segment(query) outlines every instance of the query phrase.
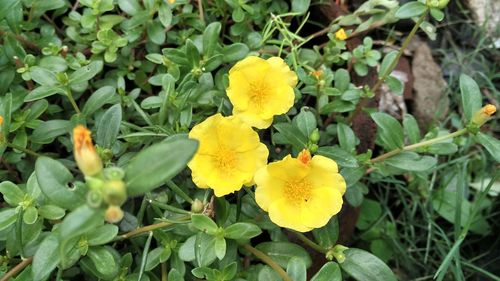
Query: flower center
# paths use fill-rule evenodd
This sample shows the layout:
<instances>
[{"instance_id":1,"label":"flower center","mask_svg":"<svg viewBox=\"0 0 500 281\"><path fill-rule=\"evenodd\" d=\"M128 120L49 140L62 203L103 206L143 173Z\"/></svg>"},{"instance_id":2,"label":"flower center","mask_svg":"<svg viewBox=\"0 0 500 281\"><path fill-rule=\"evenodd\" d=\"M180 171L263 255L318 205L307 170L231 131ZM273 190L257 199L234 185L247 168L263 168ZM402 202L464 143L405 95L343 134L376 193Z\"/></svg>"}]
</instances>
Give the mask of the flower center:
<instances>
[{"instance_id":1,"label":"flower center","mask_svg":"<svg viewBox=\"0 0 500 281\"><path fill-rule=\"evenodd\" d=\"M215 167L216 167L221 170L225 171L232 170L234 169L236 160L235 156L234 151L221 147L223 148L220 148L216 155L213 156L213 160Z\"/></svg>"},{"instance_id":2,"label":"flower center","mask_svg":"<svg viewBox=\"0 0 500 281\"><path fill-rule=\"evenodd\" d=\"M312 187L310 183L305 179L293 179L285 182L285 191L284 189L286 199L297 206L301 203L307 202L310 198L312 194Z\"/></svg>"},{"instance_id":3,"label":"flower center","mask_svg":"<svg viewBox=\"0 0 500 281\"><path fill-rule=\"evenodd\" d=\"M268 98L268 86L266 83L260 82L255 82L257 83L252 83L250 84L251 98L252 103L256 106L261 107L267 102Z\"/></svg>"}]
</instances>

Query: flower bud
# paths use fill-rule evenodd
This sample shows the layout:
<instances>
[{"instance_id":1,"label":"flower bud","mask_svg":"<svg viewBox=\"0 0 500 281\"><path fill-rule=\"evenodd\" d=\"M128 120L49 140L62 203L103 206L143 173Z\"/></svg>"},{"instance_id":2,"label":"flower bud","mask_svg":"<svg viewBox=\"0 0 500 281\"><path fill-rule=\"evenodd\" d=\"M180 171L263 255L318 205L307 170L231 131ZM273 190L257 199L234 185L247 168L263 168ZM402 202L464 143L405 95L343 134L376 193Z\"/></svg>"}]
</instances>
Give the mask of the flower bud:
<instances>
[{"instance_id":1,"label":"flower bud","mask_svg":"<svg viewBox=\"0 0 500 281\"><path fill-rule=\"evenodd\" d=\"M118 206L110 205L105 212L105 220L110 223L116 223L120 222L123 218L124 217L124 213L120 207Z\"/></svg>"},{"instance_id":2,"label":"flower bud","mask_svg":"<svg viewBox=\"0 0 500 281\"><path fill-rule=\"evenodd\" d=\"M194 213L200 213L204 210L204 206L203 202L198 199L195 199L191 206L191 211Z\"/></svg>"},{"instance_id":3,"label":"flower bud","mask_svg":"<svg viewBox=\"0 0 500 281\"><path fill-rule=\"evenodd\" d=\"M101 206L102 202L102 196L100 192L95 190L90 190L87 194L87 203L90 207L95 208L97 208Z\"/></svg>"},{"instance_id":4,"label":"flower bud","mask_svg":"<svg viewBox=\"0 0 500 281\"><path fill-rule=\"evenodd\" d=\"M326 254L326 258L329 260L333 260L334 257L336 259L338 263L343 263L345 260L345 256L344 251L348 249L349 248L342 245L338 244L332 248L328 250Z\"/></svg>"},{"instance_id":5,"label":"flower bud","mask_svg":"<svg viewBox=\"0 0 500 281\"><path fill-rule=\"evenodd\" d=\"M488 121L491 117L496 111L496 107L492 104L488 104L476 112L474 114L470 122L478 126L481 126Z\"/></svg>"},{"instance_id":6,"label":"flower bud","mask_svg":"<svg viewBox=\"0 0 500 281\"><path fill-rule=\"evenodd\" d=\"M343 41L347 39L347 35L344 29L342 28L339 29L339 30L335 32L335 38L341 41Z\"/></svg>"},{"instance_id":7,"label":"flower bud","mask_svg":"<svg viewBox=\"0 0 500 281\"><path fill-rule=\"evenodd\" d=\"M3 124L4 120L3 116L0 115L0 126Z\"/></svg>"},{"instance_id":8,"label":"flower bud","mask_svg":"<svg viewBox=\"0 0 500 281\"><path fill-rule=\"evenodd\" d=\"M433 8L443 9L449 2L449 0L427 0L426 3L428 7Z\"/></svg>"},{"instance_id":9,"label":"flower bud","mask_svg":"<svg viewBox=\"0 0 500 281\"><path fill-rule=\"evenodd\" d=\"M90 131L83 126L79 125L73 129L74 158L81 172L86 176L94 176L100 174L103 168L101 160L92 142L91 135Z\"/></svg>"},{"instance_id":10,"label":"flower bud","mask_svg":"<svg viewBox=\"0 0 500 281\"><path fill-rule=\"evenodd\" d=\"M310 162L312 158L311 154L308 149L303 149L299 154L297 157L297 159L301 162L306 165Z\"/></svg>"},{"instance_id":11,"label":"flower bud","mask_svg":"<svg viewBox=\"0 0 500 281\"><path fill-rule=\"evenodd\" d=\"M317 143L318 142L320 138L320 134L317 128L310 134L309 138L313 143Z\"/></svg>"},{"instance_id":12,"label":"flower bud","mask_svg":"<svg viewBox=\"0 0 500 281\"><path fill-rule=\"evenodd\" d=\"M127 198L126 194L126 190L124 182L120 180L112 180L105 182L103 190L104 195L104 199L108 204L113 205L120 206L125 202Z\"/></svg>"}]
</instances>

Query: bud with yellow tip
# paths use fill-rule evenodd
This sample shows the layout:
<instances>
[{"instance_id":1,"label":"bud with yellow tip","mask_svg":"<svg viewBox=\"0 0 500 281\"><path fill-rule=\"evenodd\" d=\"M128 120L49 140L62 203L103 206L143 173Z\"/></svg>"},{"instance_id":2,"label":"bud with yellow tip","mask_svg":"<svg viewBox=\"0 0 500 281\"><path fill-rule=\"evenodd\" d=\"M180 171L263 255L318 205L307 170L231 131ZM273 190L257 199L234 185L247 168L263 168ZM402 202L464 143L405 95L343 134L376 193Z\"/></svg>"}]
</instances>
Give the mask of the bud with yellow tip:
<instances>
[{"instance_id":1,"label":"bud with yellow tip","mask_svg":"<svg viewBox=\"0 0 500 281\"><path fill-rule=\"evenodd\" d=\"M488 104L476 112L474 114L471 120L471 123L478 126L481 126L489 120L496 111L496 107L492 104Z\"/></svg>"},{"instance_id":2,"label":"bud with yellow tip","mask_svg":"<svg viewBox=\"0 0 500 281\"><path fill-rule=\"evenodd\" d=\"M3 124L4 120L3 116L0 115L0 126Z\"/></svg>"},{"instance_id":3,"label":"bud with yellow tip","mask_svg":"<svg viewBox=\"0 0 500 281\"><path fill-rule=\"evenodd\" d=\"M123 218L124 217L124 213L122 209L118 206L111 205L106 209L105 214L105 220L110 223L116 223L120 222Z\"/></svg>"},{"instance_id":4,"label":"bud with yellow tip","mask_svg":"<svg viewBox=\"0 0 500 281\"><path fill-rule=\"evenodd\" d=\"M335 38L339 40L343 41L347 39L347 35L344 29L342 28L339 29L339 30L335 32Z\"/></svg>"},{"instance_id":5,"label":"bud with yellow tip","mask_svg":"<svg viewBox=\"0 0 500 281\"><path fill-rule=\"evenodd\" d=\"M74 157L78 166L82 173L86 176L95 176L101 173L103 168L102 162L92 142L91 133L88 129L81 125L76 126L73 130Z\"/></svg>"}]
</instances>

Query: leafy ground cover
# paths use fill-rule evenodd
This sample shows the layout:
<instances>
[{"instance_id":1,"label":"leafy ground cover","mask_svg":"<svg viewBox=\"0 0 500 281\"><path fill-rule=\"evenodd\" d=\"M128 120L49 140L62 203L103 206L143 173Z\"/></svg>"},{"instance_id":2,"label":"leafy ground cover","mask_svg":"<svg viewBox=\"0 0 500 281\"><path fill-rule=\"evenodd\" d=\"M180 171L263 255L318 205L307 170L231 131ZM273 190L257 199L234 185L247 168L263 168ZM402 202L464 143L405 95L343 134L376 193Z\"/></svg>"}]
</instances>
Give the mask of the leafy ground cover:
<instances>
[{"instance_id":1,"label":"leafy ground cover","mask_svg":"<svg viewBox=\"0 0 500 281\"><path fill-rule=\"evenodd\" d=\"M373 0L365 1L105 0L0 0L0 194L0 280L295 280L500 280L498 211L500 144L498 140L499 63L494 32L477 23L465 2L440 0L415 1Z\"/></svg>"}]
</instances>

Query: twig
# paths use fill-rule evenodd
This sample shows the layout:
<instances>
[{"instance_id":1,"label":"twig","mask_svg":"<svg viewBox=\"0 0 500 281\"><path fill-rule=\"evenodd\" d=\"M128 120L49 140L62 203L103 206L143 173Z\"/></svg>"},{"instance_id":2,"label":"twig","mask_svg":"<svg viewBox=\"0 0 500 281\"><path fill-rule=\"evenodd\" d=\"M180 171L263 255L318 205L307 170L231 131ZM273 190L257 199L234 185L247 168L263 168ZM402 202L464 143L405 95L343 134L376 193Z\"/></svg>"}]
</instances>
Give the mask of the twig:
<instances>
[{"instance_id":1,"label":"twig","mask_svg":"<svg viewBox=\"0 0 500 281\"><path fill-rule=\"evenodd\" d=\"M15 276L26 267L33 262L33 257L28 257L28 258L24 260L18 264L6 273L0 280L1 281L7 281L11 278Z\"/></svg>"},{"instance_id":2,"label":"twig","mask_svg":"<svg viewBox=\"0 0 500 281\"><path fill-rule=\"evenodd\" d=\"M199 16L200 20L204 22L204 16L203 7L202 0L198 0L198 2Z\"/></svg>"},{"instance_id":3,"label":"twig","mask_svg":"<svg viewBox=\"0 0 500 281\"><path fill-rule=\"evenodd\" d=\"M242 247L244 248L262 261L268 265L278 273L284 281L292 281L292 280L284 270L268 256L264 253L251 246L247 244L243 244Z\"/></svg>"},{"instance_id":4,"label":"twig","mask_svg":"<svg viewBox=\"0 0 500 281\"><path fill-rule=\"evenodd\" d=\"M36 45L20 35L7 32L0 30L0 37L7 36L13 36L16 40L30 49L39 53L41 52L41 49Z\"/></svg>"}]
</instances>

